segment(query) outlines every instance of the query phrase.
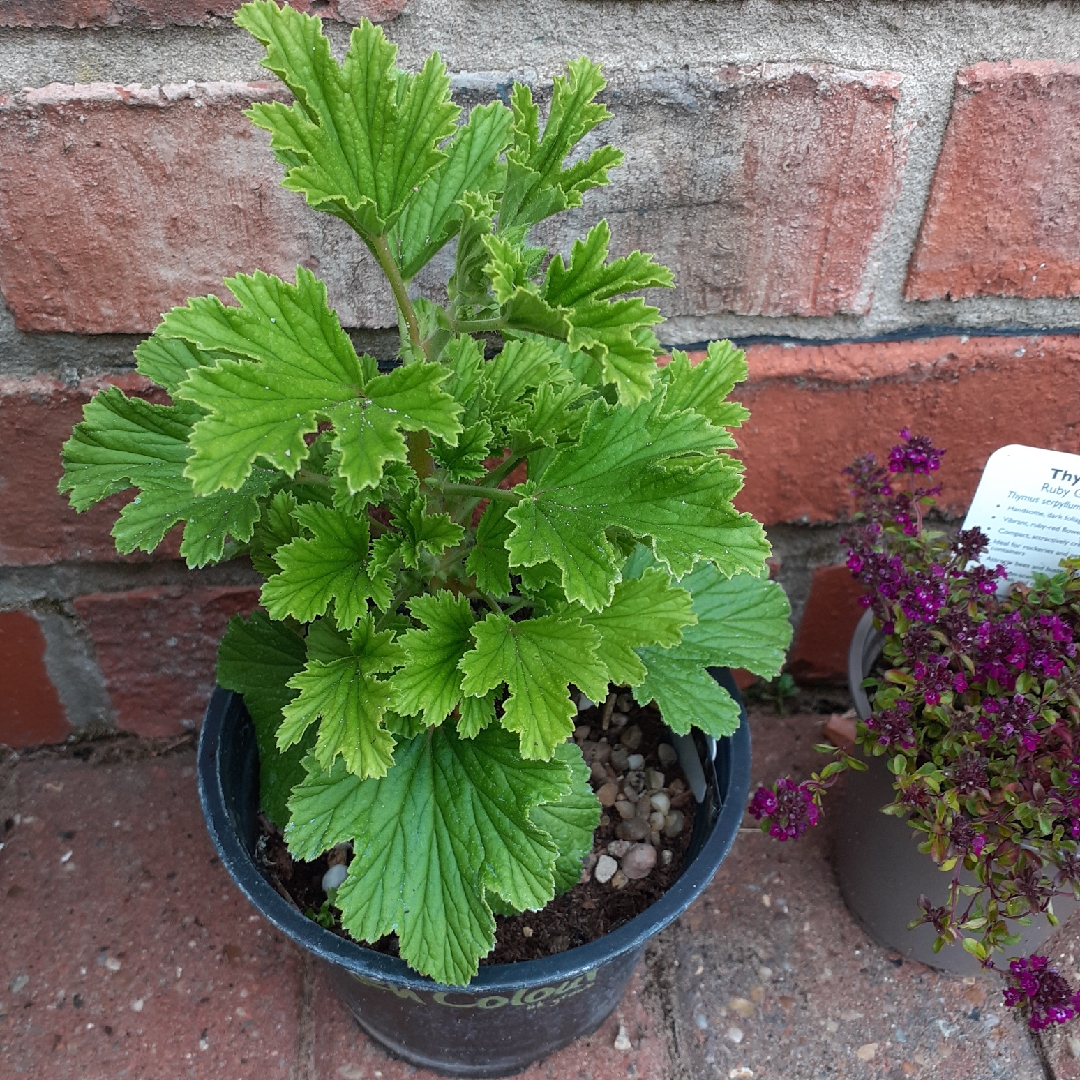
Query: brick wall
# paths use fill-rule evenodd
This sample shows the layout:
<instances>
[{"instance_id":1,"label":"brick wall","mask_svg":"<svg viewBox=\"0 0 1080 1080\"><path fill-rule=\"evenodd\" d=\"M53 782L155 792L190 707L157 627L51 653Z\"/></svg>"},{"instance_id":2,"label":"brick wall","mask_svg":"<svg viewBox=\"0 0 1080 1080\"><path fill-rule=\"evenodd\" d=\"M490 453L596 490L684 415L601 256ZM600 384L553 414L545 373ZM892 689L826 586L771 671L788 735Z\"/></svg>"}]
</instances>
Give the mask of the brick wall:
<instances>
[{"instance_id":1,"label":"brick wall","mask_svg":"<svg viewBox=\"0 0 1080 1080\"><path fill-rule=\"evenodd\" d=\"M606 63L613 120L603 134L626 150L629 166L543 239L556 248L601 214L610 220L617 250L650 249L677 272L678 287L662 296L665 343L692 346L722 335L747 341L751 377L741 394L754 415L738 438L749 476L739 504L766 521L799 625L791 670L806 680L838 677L856 608L836 540L847 506L839 471L857 452L885 449L905 424L948 446L945 506L961 515L990 451L1012 440L1077 452L1080 329L1080 8L1056 5L765 0L750 5L718 0L291 0L323 16L338 49L362 15L382 21L408 67L438 47L464 106L502 94L512 77L528 80L542 99L563 62L584 52ZM280 188L264 137L240 115L247 102L279 93L257 65L259 49L229 23L230 0L0 0L0 686L0 743L52 742L85 725L110 725L154 736L195 726L213 679L214 645L229 616L257 603L257 578L240 563L188 573L170 545L152 557L117 557L109 533L118 503L76 516L56 492L60 446L91 393L109 381L147 393L132 369L131 350L170 305L219 288L223 275L257 267L289 276L298 262L318 272L358 345L383 356L395 351L391 300L357 239Z\"/></svg>"}]
</instances>

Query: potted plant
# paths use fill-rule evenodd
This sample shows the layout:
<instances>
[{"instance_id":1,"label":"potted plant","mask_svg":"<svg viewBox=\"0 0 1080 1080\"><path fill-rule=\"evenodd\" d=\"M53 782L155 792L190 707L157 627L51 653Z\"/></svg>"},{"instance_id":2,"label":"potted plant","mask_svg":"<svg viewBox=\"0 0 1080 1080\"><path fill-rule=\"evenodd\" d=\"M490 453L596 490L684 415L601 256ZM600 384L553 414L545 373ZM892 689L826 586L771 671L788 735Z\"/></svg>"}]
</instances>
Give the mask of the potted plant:
<instances>
[{"instance_id":1,"label":"potted plant","mask_svg":"<svg viewBox=\"0 0 1080 1080\"><path fill-rule=\"evenodd\" d=\"M769 547L760 524L731 506L743 478L730 433L748 414L726 396L747 371L741 352L716 342L696 367L680 352L659 366L658 311L635 293L672 284L671 273L640 252L609 260L609 228L602 220L565 255L529 243L532 226L573 206L622 159L610 145L582 152L580 141L607 117L599 68L583 58L555 81L545 126L528 87L472 110L463 124L437 54L416 74L395 68L395 49L369 21L354 29L343 63L334 60L318 19L259 0L235 16L266 48L265 64L292 91L293 103L257 102L247 115L268 132L287 187L356 230L392 288L402 339L397 363L385 369L355 352L316 276L299 266L294 284L259 272L228 279L232 303L204 296L170 312L137 351L138 370L167 392L172 404L154 404L111 387L93 398L65 448L62 488L80 510L115 492L138 488L113 528L119 551L152 550L182 521L181 552L193 567L243 555L264 578L260 611L231 623L220 648L217 691L201 734L199 769L204 809L225 865L264 915L327 963L362 1026L412 1061L460 1075L502 1075L594 1028L617 1002L647 939L683 909L711 877L737 831L748 784L749 737L726 665L775 676L790 636L785 595L764 573ZM599 940L545 960L478 967L494 943L495 916L539 909L578 881L601 812L574 732L579 694L610 703L609 685L629 687L638 703L655 702L700 782L691 848L681 877L650 910ZM307 919L260 876L254 864L259 806L300 860L334 851L348 866L323 913L355 941ZM443 304L415 297L413 277L453 240L453 260ZM398 956L362 947L396 934Z\"/></svg>"},{"instance_id":2,"label":"potted plant","mask_svg":"<svg viewBox=\"0 0 1080 1080\"><path fill-rule=\"evenodd\" d=\"M870 453L848 468L858 509L847 537L849 567L864 589L866 612L850 647L850 680L858 715L856 740L863 757L825 745L836 759L801 785L786 779L756 792L750 809L779 840L796 836L816 821L823 791L850 769L838 830L837 867L842 891L852 910L879 942L937 966L963 971L992 966L995 953L1035 950L1058 922L1057 912L1072 911L1080 894L1080 745L1080 692L1076 642L1080 629L1080 560L1067 560L1054 576L1005 583L1006 569L979 563L988 541L978 528L949 533L926 522L941 487L924 487L922 479L938 471L944 451L905 430L884 467ZM1013 959L1005 1003L1026 1008L1033 1029L1072 1018L1080 1000L1043 956ZM967 965L938 958L944 945L961 941ZM907 924L924 937L904 941Z\"/></svg>"}]
</instances>

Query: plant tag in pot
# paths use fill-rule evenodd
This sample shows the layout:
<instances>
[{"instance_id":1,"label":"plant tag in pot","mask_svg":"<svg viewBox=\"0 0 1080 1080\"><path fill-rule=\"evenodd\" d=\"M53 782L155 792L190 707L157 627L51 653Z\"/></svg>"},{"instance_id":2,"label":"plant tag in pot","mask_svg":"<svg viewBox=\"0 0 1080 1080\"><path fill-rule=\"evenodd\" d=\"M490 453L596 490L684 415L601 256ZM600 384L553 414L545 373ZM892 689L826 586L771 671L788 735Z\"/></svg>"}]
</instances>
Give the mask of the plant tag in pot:
<instances>
[{"instance_id":1,"label":"plant tag in pot","mask_svg":"<svg viewBox=\"0 0 1080 1080\"><path fill-rule=\"evenodd\" d=\"M962 528L979 527L990 540L982 561L986 566L1005 565L1009 580L1032 582L1034 573L1054 574L1059 568L1060 559L1080 555L1080 456L1051 450L1012 444L998 449L989 458Z\"/></svg>"}]
</instances>

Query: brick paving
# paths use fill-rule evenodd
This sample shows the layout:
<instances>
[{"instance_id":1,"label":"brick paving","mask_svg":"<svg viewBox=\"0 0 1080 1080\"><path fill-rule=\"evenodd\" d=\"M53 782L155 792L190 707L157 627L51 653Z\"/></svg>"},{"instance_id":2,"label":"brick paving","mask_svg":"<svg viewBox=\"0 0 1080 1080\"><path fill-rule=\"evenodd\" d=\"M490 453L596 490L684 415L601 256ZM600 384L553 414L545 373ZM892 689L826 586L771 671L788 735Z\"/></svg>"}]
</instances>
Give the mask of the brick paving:
<instances>
[{"instance_id":1,"label":"brick paving","mask_svg":"<svg viewBox=\"0 0 1080 1080\"><path fill-rule=\"evenodd\" d=\"M3 937L0 952L0 1076L33 1080L202 1080L424 1080L431 1075L392 1058L359 1032L316 968L251 911L217 863L200 816L190 747L151 757L136 739L95 744L87 762L66 751L29 752L0 767L0 817L6 824L0 868ZM828 860L829 834L824 828L799 843L781 847L747 830L710 888L686 915L655 942L618 1010L596 1033L526 1070L527 1080L819 1080L990 1080L1067 1080L1078 1075L1068 1030L1047 1041L1045 1068L1025 1029L1001 1008L993 980L947 977L874 947L845 911ZM810 768L821 716L754 715L756 773L761 776ZM1068 967L1080 952L1067 926L1054 949ZM621 1024L633 1049L613 1047Z\"/></svg>"}]
</instances>

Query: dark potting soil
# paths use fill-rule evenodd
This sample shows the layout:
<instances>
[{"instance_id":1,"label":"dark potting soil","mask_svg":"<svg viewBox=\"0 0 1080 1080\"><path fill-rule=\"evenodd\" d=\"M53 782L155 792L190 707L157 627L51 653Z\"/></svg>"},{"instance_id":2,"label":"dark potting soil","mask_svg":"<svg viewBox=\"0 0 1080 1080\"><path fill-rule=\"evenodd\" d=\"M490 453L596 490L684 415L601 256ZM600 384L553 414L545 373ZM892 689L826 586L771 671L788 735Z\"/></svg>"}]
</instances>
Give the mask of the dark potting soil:
<instances>
[{"instance_id":1,"label":"dark potting soil","mask_svg":"<svg viewBox=\"0 0 1080 1080\"><path fill-rule=\"evenodd\" d=\"M638 837L644 829L634 822L625 823L615 805L604 807L594 838L592 854L585 859L582 881L538 911L508 917L496 916L496 942L493 951L479 962L484 965L543 958L598 939L634 918L659 899L680 875L692 834L694 802L680 766L666 746L662 761L659 748L668 741L668 733L655 706L641 707L620 693L618 703L628 707L618 711L600 704L579 714L575 737L592 769L591 784L597 792L606 786L609 800L613 783L620 793L638 777L653 769L664 774L664 792L685 820L680 833L670 837L650 829L642 839L659 849L655 865L645 878L629 879L620 871L609 881L599 882L593 872L599 857L612 851L621 865L619 851L635 841L622 840L636 824ZM277 891L311 918L323 909L322 923L339 936L352 940L331 915L321 883L332 862L348 862L348 851L326 853L310 863L292 859L279 830L263 817L256 852L256 863ZM399 955L396 934L365 946L390 955ZM645 761L634 771L621 766L628 753L640 754ZM605 730L603 720L606 711L609 721ZM640 798L648 799L647 785Z\"/></svg>"}]
</instances>

